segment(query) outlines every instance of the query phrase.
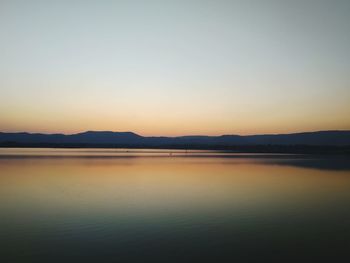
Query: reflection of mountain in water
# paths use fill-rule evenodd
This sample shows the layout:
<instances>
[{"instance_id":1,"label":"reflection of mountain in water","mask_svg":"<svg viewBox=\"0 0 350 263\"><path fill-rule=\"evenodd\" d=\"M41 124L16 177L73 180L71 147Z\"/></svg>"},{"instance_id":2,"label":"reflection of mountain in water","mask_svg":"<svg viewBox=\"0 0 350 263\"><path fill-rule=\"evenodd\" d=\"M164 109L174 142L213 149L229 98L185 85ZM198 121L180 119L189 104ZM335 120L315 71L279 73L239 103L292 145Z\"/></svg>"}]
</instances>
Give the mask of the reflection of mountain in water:
<instances>
[{"instance_id":1,"label":"reflection of mountain in water","mask_svg":"<svg viewBox=\"0 0 350 263\"><path fill-rule=\"evenodd\" d=\"M25 160L38 159L61 159L65 158L74 159L82 159L99 160L103 159L128 160L143 158L150 160L159 158L165 160L169 158L181 162L190 160L190 159L204 162L216 159L235 164L239 164L249 162L270 165L278 165L327 170L350 170L350 155L330 154L290 154L268 153L236 153L231 151L211 150L195 150L163 149L98 149L94 148L88 149L55 149L33 148L0 148L0 160L6 160L21 159Z\"/></svg>"},{"instance_id":2,"label":"reflection of mountain in water","mask_svg":"<svg viewBox=\"0 0 350 263\"><path fill-rule=\"evenodd\" d=\"M324 157L326 156L313 156L312 155L308 156L296 157L292 158L266 159L263 161L271 164L291 166L306 168L318 169L325 170L340 170L344 171L349 170L350 172L350 157L344 156L335 156L337 157L330 156Z\"/></svg>"}]
</instances>

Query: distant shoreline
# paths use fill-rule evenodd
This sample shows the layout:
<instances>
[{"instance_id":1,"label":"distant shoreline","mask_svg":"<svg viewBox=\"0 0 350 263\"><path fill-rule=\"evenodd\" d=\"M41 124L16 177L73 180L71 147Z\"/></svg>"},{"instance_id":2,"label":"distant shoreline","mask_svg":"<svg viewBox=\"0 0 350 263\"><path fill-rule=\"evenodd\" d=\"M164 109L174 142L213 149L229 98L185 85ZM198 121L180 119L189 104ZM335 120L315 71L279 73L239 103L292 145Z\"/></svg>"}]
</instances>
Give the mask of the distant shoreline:
<instances>
[{"instance_id":1,"label":"distant shoreline","mask_svg":"<svg viewBox=\"0 0 350 263\"><path fill-rule=\"evenodd\" d=\"M21 148L99 148L160 149L203 150L219 150L240 153L296 153L305 154L309 153L314 154L350 154L350 131L326 131L308 132L288 134L263 134L243 136L237 135L205 136L206 135L196 136L164 137L156 137L142 136L132 132L92 131L88 131L80 133L68 135L60 134L45 134L21 132L22 133L6 133L0 132L0 147Z\"/></svg>"},{"instance_id":2,"label":"distant shoreline","mask_svg":"<svg viewBox=\"0 0 350 263\"><path fill-rule=\"evenodd\" d=\"M234 153L275 153L298 154L331 154L350 155L350 146L338 146L304 145L226 145L228 146L220 145L145 145L137 145L115 144L72 144L74 143L66 144L40 143L15 143L9 142L7 143L0 143L0 148L41 148L74 149L84 149L88 148L103 149L152 149L175 150L213 150L224 151Z\"/></svg>"}]
</instances>

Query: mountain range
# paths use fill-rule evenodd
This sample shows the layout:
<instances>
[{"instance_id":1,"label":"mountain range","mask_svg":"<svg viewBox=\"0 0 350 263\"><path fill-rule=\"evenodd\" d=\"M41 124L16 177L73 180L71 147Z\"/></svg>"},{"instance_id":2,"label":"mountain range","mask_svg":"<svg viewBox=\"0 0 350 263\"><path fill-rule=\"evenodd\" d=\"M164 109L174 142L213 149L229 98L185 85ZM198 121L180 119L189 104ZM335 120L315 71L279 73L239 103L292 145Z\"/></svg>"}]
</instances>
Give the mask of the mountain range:
<instances>
[{"instance_id":1,"label":"mountain range","mask_svg":"<svg viewBox=\"0 0 350 263\"><path fill-rule=\"evenodd\" d=\"M324 131L281 134L245 135L247 136L235 135L207 136L190 136L168 137L148 137L139 135L132 132L91 131L68 135L62 134L47 134L22 132L16 133L8 133L0 132L0 146L35 146L39 145L64 146L87 146L130 147L180 147L186 148L205 147L251 146L258 145L280 145L284 146L289 145L320 146L350 146L350 131Z\"/></svg>"}]
</instances>

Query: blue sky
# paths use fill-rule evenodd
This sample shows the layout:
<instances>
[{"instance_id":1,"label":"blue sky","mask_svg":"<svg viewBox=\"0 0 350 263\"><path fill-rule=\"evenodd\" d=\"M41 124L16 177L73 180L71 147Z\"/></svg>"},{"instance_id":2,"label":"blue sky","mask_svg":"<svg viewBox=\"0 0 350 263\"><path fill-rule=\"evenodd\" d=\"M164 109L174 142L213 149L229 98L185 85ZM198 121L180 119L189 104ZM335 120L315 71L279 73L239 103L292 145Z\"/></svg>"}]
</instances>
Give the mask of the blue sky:
<instances>
[{"instance_id":1,"label":"blue sky","mask_svg":"<svg viewBox=\"0 0 350 263\"><path fill-rule=\"evenodd\" d=\"M297 0L293 1L162 1L0 1L0 128L4 131L60 132L69 133L86 130L108 130L121 131L130 130L147 135L215 134L243 134L289 132L307 130L350 129L350 1Z\"/></svg>"}]
</instances>

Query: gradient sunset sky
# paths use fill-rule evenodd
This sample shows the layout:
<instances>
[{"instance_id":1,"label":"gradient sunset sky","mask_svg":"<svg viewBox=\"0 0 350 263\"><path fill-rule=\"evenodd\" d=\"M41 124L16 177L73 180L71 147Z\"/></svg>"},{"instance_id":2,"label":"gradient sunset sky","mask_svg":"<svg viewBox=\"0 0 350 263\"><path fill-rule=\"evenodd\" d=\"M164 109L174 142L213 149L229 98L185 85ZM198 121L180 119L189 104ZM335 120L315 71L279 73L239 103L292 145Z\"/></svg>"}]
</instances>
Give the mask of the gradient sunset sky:
<instances>
[{"instance_id":1,"label":"gradient sunset sky","mask_svg":"<svg viewBox=\"0 0 350 263\"><path fill-rule=\"evenodd\" d=\"M350 129L350 0L289 0L193 1L187 0L129 1L32 1L0 0L0 130L9 132L20 131L54 133L72 133L91 130L133 131L142 135L235 134L280 133L317 130Z\"/></svg>"}]
</instances>

